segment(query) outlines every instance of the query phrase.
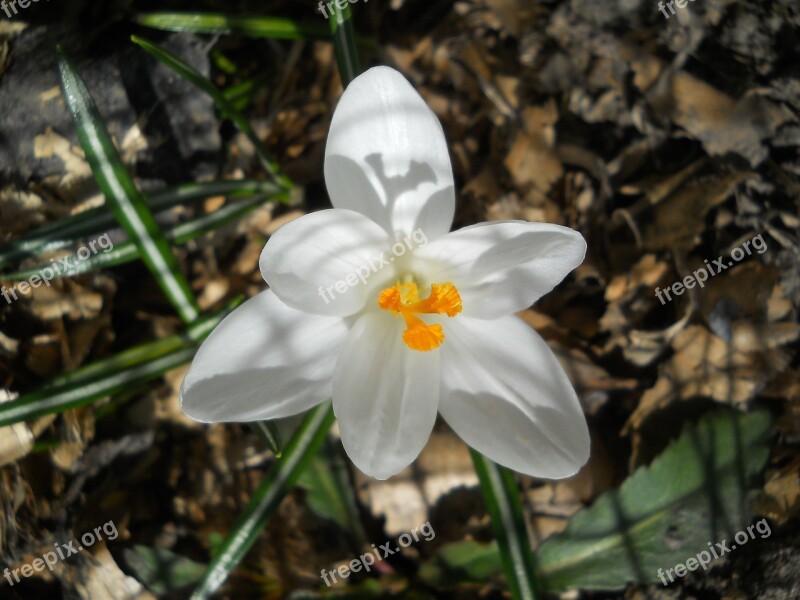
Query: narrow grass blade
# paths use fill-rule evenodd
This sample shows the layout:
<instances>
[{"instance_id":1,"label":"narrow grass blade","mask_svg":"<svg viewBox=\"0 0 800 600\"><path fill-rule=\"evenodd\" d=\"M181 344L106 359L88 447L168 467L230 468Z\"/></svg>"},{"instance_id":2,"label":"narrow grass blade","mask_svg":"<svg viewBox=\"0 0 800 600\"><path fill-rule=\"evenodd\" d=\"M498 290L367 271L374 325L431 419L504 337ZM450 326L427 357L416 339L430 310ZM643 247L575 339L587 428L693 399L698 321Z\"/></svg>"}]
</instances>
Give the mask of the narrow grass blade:
<instances>
[{"instance_id":1,"label":"narrow grass blade","mask_svg":"<svg viewBox=\"0 0 800 600\"><path fill-rule=\"evenodd\" d=\"M134 18L139 24L156 29L169 31L220 34L235 34L258 38L267 38L293 40L303 40L311 38L329 38L328 28L321 24L303 24L290 19L262 16L234 15L218 13L184 13L156 12L139 14Z\"/></svg>"},{"instance_id":2,"label":"narrow grass blade","mask_svg":"<svg viewBox=\"0 0 800 600\"><path fill-rule=\"evenodd\" d=\"M181 272L171 249L163 236L128 172L123 165L91 96L70 58L62 48L58 47L58 60L65 100L75 123L78 136L94 176L105 196L115 217L140 249L144 261L183 320L189 324L197 318L199 311L188 283Z\"/></svg>"},{"instance_id":3,"label":"narrow grass blade","mask_svg":"<svg viewBox=\"0 0 800 600\"><path fill-rule=\"evenodd\" d=\"M338 66L343 87L347 86L361 71L358 55L355 35L352 22L352 12L348 3L343 11L337 11L335 17L330 19L330 28L333 39Z\"/></svg>"},{"instance_id":4,"label":"narrow grass blade","mask_svg":"<svg viewBox=\"0 0 800 600\"><path fill-rule=\"evenodd\" d=\"M237 110L241 111L251 104L257 93L263 88L265 88L273 81L274 77L272 73L264 73L252 78L246 79L230 86L224 89L223 93L228 100Z\"/></svg>"},{"instance_id":5,"label":"narrow grass blade","mask_svg":"<svg viewBox=\"0 0 800 600\"><path fill-rule=\"evenodd\" d=\"M294 486L300 474L309 463L324 441L334 420L333 412L329 404L326 403L309 411L298 430L284 450L282 456L270 469L261 483L253 494L247 506L228 535L203 579L192 595L192 600L206 599L216 592L243 558L258 538L266 524L283 498Z\"/></svg>"},{"instance_id":6,"label":"narrow grass blade","mask_svg":"<svg viewBox=\"0 0 800 600\"><path fill-rule=\"evenodd\" d=\"M507 469L497 465L476 451L471 450L473 462L492 523L512 595L515 600L537 600L541 598L535 576L534 561L518 491L513 473Z\"/></svg>"},{"instance_id":7,"label":"narrow grass blade","mask_svg":"<svg viewBox=\"0 0 800 600\"><path fill-rule=\"evenodd\" d=\"M171 52L137 36L132 36L131 40L156 58L179 75L209 95L220 108L252 142L262 164L278 185L289 190L294 185L286 176L281 174L278 166L270 157L266 147L257 135L248 121L227 98L222 90L218 89L215 85L192 67Z\"/></svg>"},{"instance_id":8,"label":"narrow grass blade","mask_svg":"<svg viewBox=\"0 0 800 600\"><path fill-rule=\"evenodd\" d=\"M74 240L96 235L118 226L107 204L58 221L38 229L29 235L0 248L0 268L33 255L66 247ZM185 184L154 192L145 198L145 203L153 213L187 203L215 196L243 196L261 194L276 195L281 189L269 181L252 180L222 180L209 182Z\"/></svg>"},{"instance_id":9,"label":"narrow grass blade","mask_svg":"<svg viewBox=\"0 0 800 600\"><path fill-rule=\"evenodd\" d=\"M280 458L282 454L283 441L278 428L273 421L257 421L250 424L253 428L267 445L276 457Z\"/></svg>"},{"instance_id":10,"label":"narrow grass blade","mask_svg":"<svg viewBox=\"0 0 800 600\"><path fill-rule=\"evenodd\" d=\"M178 244L183 244L203 234L220 228L229 223L242 217L264 203L267 198L259 196L248 199L232 202L213 212L188 222L177 225L164 232L166 240ZM57 261L60 266L63 260L71 266L68 271L58 271L55 278L64 277L73 277L106 268L114 267L139 259L141 255L136 244L130 241L125 241L82 260L75 254ZM36 275L41 276L45 267L55 271L49 263L44 263L32 268L3 275L3 280L16 281L27 280Z\"/></svg>"},{"instance_id":11,"label":"narrow grass blade","mask_svg":"<svg viewBox=\"0 0 800 600\"><path fill-rule=\"evenodd\" d=\"M0 403L0 427L35 418L47 414L58 413L68 409L89 404L100 398L122 392L131 387L156 378L174 368L190 361L200 343L242 299L237 299L219 313L198 320L183 333L129 349L116 355L55 378L44 388L8 402Z\"/></svg>"}]
</instances>

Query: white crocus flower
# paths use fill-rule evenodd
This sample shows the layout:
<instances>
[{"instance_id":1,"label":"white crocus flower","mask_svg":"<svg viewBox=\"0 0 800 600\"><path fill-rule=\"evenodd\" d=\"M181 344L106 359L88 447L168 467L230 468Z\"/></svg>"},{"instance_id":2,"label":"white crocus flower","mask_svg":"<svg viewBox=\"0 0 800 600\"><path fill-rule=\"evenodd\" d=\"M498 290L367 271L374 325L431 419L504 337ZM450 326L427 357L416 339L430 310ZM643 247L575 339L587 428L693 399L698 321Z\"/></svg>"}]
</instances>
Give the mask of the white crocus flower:
<instances>
[{"instance_id":1,"label":"white crocus flower","mask_svg":"<svg viewBox=\"0 0 800 600\"><path fill-rule=\"evenodd\" d=\"M589 458L589 437L585 418L570 382L546 342L513 313L528 307L583 261L586 245L580 233L557 225L514 221L483 223L450 233L455 203L453 176L444 134L437 118L407 81L393 69L378 66L355 79L344 92L333 118L325 155L325 179L334 208L309 214L282 226L266 244L259 263L270 289L245 302L222 322L200 348L182 385L182 408L191 418L205 422L270 420L298 414L332 397L344 447L358 469L381 480L399 472L417 457L430 435L438 412L465 442L495 462L536 477L561 478L575 473ZM420 242L401 256L397 244L408 247L410 238Z\"/></svg>"}]
</instances>

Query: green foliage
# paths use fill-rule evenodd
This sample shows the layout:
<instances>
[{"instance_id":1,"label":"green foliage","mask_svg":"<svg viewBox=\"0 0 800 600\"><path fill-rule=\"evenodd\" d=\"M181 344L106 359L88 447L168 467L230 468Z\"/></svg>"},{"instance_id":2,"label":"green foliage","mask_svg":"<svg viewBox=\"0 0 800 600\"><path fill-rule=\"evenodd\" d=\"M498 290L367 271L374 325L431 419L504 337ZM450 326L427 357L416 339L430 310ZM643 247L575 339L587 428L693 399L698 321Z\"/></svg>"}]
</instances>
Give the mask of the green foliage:
<instances>
[{"instance_id":1,"label":"green foliage","mask_svg":"<svg viewBox=\"0 0 800 600\"><path fill-rule=\"evenodd\" d=\"M768 434L772 420L768 412L758 412L747 415L730 412L717 412L705 417L695 426L691 426L650 465L640 468L616 490L605 493L591 507L576 514L562 534L545 542L539 550L538 558L548 589L583 588L597 590L618 589L630 581L657 582L657 569L670 567L708 548L707 543L720 541L747 526L750 518L747 508L747 494L764 468L769 455Z\"/></svg>"},{"instance_id":2,"label":"green foliage","mask_svg":"<svg viewBox=\"0 0 800 600\"><path fill-rule=\"evenodd\" d=\"M172 251L120 158L91 95L66 52L58 47L59 66L65 101L74 120L78 137L99 187L103 192L116 219L136 245L145 263L185 323L190 323L197 318L199 311L188 283L180 270Z\"/></svg>"},{"instance_id":3,"label":"green foliage","mask_svg":"<svg viewBox=\"0 0 800 600\"><path fill-rule=\"evenodd\" d=\"M199 345L231 310L242 301L239 297L219 313L199 319L187 328L185 332L129 349L53 379L44 387L14 400L0 404L0 427L48 414L59 413L70 408L87 405L103 397L120 393L142 383L159 377L170 370L187 363L192 359Z\"/></svg>"},{"instance_id":4,"label":"green foliage","mask_svg":"<svg viewBox=\"0 0 800 600\"><path fill-rule=\"evenodd\" d=\"M624 588L629 582L660 583L657 571L685 561L708 548L707 544L729 539L748 525L752 516L747 512L747 500L766 464L769 454L768 436L772 420L768 412L757 412L747 415L722 410L706 416L695 425L687 426L683 434L649 465L638 469L618 489L602 494L592 506L577 513L564 532L545 541L536 554L538 574L544 590L561 593L569 589L610 590ZM421 577L430 585L444 585L456 581L484 581L498 572L500 553L495 546L464 542L444 547L434 560L422 568Z\"/></svg>"},{"instance_id":5,"label":"green foliage","mask_svg":"<svg viewBox=\"0 0 800 600\"><path fill-rule=\"evenodd\" d=\"M183 244L205 233L216 230L246 215L270 198L262 196L232 202L213 212L199 217L191 221L174 226L164 232L165 238L172 243ZM74 253L68 258L71 266L69 271L59 273L58 277L71 277L102 269L121 265L141 258L137 245L130 241L118 243L109 249L82 260ZM48 262L29 269L8 274L5 278L12 281L24 280L40 272L44 267L50 267Z\"/></svg>"},{"instance_id":6,"label":"green foliage","mask_svg":"<svg viewBox=\"0 0 800 600\"><path fill-rule=\"evenodd\" d=\"M156 29L181 32L242 35L257 38L265 38L295 40L303 40L311 38L329 38L329 32L325 26L317 23L305 24L286 18L226 14L220 13L180 13L159 12L155 13L141 13L136 16L136 20L139 24Z\"/></svg>"},{"instance_id":7,"label":"green foliage","mask_svg":"<svg viewBox=\"0 0 800 600\"><path fill-rule=\"evenodd\" d=\"M355 493L348 475L348 468L332 443L329 439L322 452L315 456L308 468L302 475L298 484L306 490L306 503L313 512L321 517L335 522L342 530L351 534L355 549L364 544L366 539L360 521Z\"/></svg>"},{"instance_id":8,"label":"green foliage","mask_svg":"<svg viewBox=\"0 0 800 600\"><path fill-rule=\"evenodd\" d=\"M292 182L286 176L281 174L278 166L272 160L266 147L254 131L250 123L217 87L195 69L167 50L153 43L132 35L132 41L141 47L179 75L209 95L218 107L248 138L254 146L261 162L266 171L271 175L278 185L288 190L292 188Z\"/></svg>"},{"instance_id":9,"label":"green foliage","mask_svg":"<svg viewBox=\"0 0 800 600\"><path fill-rule=\"evenodd\" d=\"M503 564L496 541L488 544L484 544L472 541L466 541L446 545L437 553L436 557L422 566L419 574L421 579L429 584L441 587L464 582L484 582L502 575L503 571Z\"/></svg>"},{"instance_id":10,"label":"green foliage","mask_svg":"<svg viewBox=\"0 0 800 600\"><path fill-rule=\"evenodd\" d=\"M24 258L38 254L53 251L69 246L75 241L92 236L96 236L118 225L108 205L103 205L54 222L0 248L0 268L4 267ZM199 183L190 183L168 188L151 194L144 199L147 207L154 213L177 206L219 195L240 196L265 195L278 198L278 193L282 190L271 182L252 180L224 180Z\"/></svg>"},{"instance_id":11,"label":"green foliage","mask_svg":"<svg viewBox=\"0 0 800 600\"><path fill-rule=\"evenodd\" d=\"M180 591L199 581L206 569L205 565L196 562L165 549L156 549L141 545L134 545L132 549L128 549L124 551L125 560L132 570L135 576L149 591L159 594L166 594Z\"/></svg>"},{"instance_id":12,"label":"green foliage","mask_svg":"<svg viewBox=\"0 0 800 600\"><path fill-rule=\"evenodd\" d=\"M491 519L502 561L512 595L515 600L535 600L540 597L534 569L534 561L518 491L513 472L494 463L471 448L473 463L478 477L486 506Z\"/></svg>"},{"instance_id":13,"label":"green foliage","mask_svg":"<svg viewBox=\"0 0 800 600\"><path fill-rule=\"evenodd\" d=\"M309 411L298 430L285 449L281 457L269 470L216 554L208 570L191 597L196 600L208 598L216 592L254 544L285 495L292 489L301 473L308 465L328 434L334 419L332 410L327 403Z\"/></svg>"},{"instance_id":14,"label":"green foliage","mask_svg":"<svg viewBox=\"0 0 800 600\"><path fill-rule=\"evenodd\" d=\"M347 86L361 71L358 56L355 34L353 34L352 17L352 12L348 3L343 10L337 12L335 16L329 20L330 28L334 41L336 56L343 87Z\"/></svg>"}]
</instances>

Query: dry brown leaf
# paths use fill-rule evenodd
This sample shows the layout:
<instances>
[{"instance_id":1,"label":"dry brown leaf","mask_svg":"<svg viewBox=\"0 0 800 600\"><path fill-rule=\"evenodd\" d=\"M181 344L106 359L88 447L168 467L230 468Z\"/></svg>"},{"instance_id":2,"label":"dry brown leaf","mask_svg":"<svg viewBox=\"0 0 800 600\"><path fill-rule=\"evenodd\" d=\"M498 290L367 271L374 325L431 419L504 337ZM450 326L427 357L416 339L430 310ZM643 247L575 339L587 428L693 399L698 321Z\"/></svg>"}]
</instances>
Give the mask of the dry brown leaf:
<instances>
[{"instance_id":1,"label":"dry brown leaf","mask_svg":"<svg viewBox=\"0 0 800 600\"><path fill-rule=\"evenodd\" d=\"M24 354L26 367L36 374L43 377L47 377L59 371L61 367L62 359L62 341L60 335L52 334L42 334L32 338L26 348Z\"/></svg>"},{"instance_id":2,"label":"dry brown leaf","mask_svg":"<svg viewBox=\"0 0 800 600\"><path fill-rule=\"evenodd\" d=\"M94 437L95 427L94 410L90 408L78 408L62 413L59 425L61 443L51 452L51 459L58 468L69 473L75 472L88 445Z\"/></svg>"},{"instance_id":3,"label":"dry brown leaf","mask_svg":"<svg viewBox=\"0 0 800 600\"><path fill-rule=\"evenodd\" d=\"M652 364L656 359L662 355L677 334L682 331L691 318L691 312L687 311L683 318L664 330L651 331L639 330L632 330L624 336L619 335L610 342L620 346L626 359L633 364L642 367Z\"/></svg>"},{"instance_id":4,"label":"dry brown leaf","mask_svg":"<svg viewBox=\"0 0 800 600\"><path fill-rule=\"evenodd\" d=\"M517 133L504 163L511 174L517 186L524 189L531 185L543 193L547 193L551 187L563 174L563 167L554 150L555 136L554 126L558 119L558 111L553 100L542 106L530 106L521 113L525 128Z\"/></svg>"},{"instance_id":5,"label":"dry brown leaf","mask_svg":"<svg viewBox=\"0 0 800 600\"><path fill-rule=\"evenodd\" d=\"M487 204L495 202L503 196L503 191L497 180L497 175L490 167L485 167L465 185L462 191L465 196L473 198L482 204Z\"/></svg>"},{"instance_id":6,"label":"dry brown leaf","mask_svg":"<svg viewBox=\"0 0 800 600\"><path fill-rule=\"evenodd\" d=\"M691 180L662 202L653 208L649 219L644 225L640 225L642 246L649 251L671 250L685 252L693 248L704 228L704 219L709 210L725 201L738 185L754 175L746 172L738 172L723 176L708 176L695 180Z\"/></svg>"},{"instance_id":7,"label":"dry brown leaf","mask_svg":"<svg viewBox=\"0 0 800 600\"><path fill-rule=\"evenodd\" d=\"M774 520L779 524L783 524L800 513L800 457L796 457L782 467L767 474L762 496L757 499L757 504L759 512Z\"/></svg>"},{"instance_id":8,"label":"dry brown leaf","mask_svg":"<svg viewBox=\"0 0 800 600\"><path fill-rule=\"evenodd\" d=\"M0 190L0 235L4 237L15 236L44 224L47 211L51 204L42 196L27 190L20 190L10 185Z\"/></svg>"},{"instance_id":9,"label":"dry brown leaf","mask_svg":"<svg viewBox=\"0 0 800 600\"><path fill-rule=\"evenodd\" d=\"M791 355L778 347L796 339L800 333L800 325L793 323L770 324L759 326L741 320L733 325L731 342L727 343L707 329L699 325L691 326L675 336L671 344L675 354L663 365L656 384L644 393L639 404L626 424L626 430L638 429L647 417L655 411L665 408L670 402L698 398L710 398L721 403L742 406L753 398L777 374L788 366Z\"/></svg>"},{"instance_id":10,"label":"dry brown leaf","mask_svg":"<svg viewBox=\"0 0 800 600\"><path fill-rule=\"evenodd\" d=\"M584 406L585 410L590 414L594 414L607 399L609 391L629 391L637 388L637 380L628 378L624 379L612 377L606 370L592 362L587 354L576 348L566 348L557 343L550 340L548 342L568 376Z\"/></svg>"},{"instance_id":11,"label":"dry brown leaf","mask_svg":"<svg viewBox=\"0 0 800 600\"><path fill-rule=\"evenodd\" d=\"M630 270L611 279L606 288L605 297L607 302L629 301L636 295L642 292L643 288L648 290L654 289L657 284L662 281L669 268L666 262L658 260L655 254L645 254Z\"/></svg>"},{"instance_id":12,"label":"dry brown leaf","mask_svg":"<svg viewBox=\"0 0 800 600\"><path fill-rule=\"evenodd\" d=\"M71 144L69 140L55 132L49 126L43 134L37 135L34 139L33 153L36 158L45 159L54 157L59 159L63 164L61 176L49 178L48 182L59 189L59 193L66 197L75 199L89 193L92 189L93 182L91 169L81 148Z\"/></svg>"},{"instance_id":13,"label":"dry brown leaf","mask_svg":"<svg viewBox=\"0 0 800 600\"><path fill-rule=\"evenodd\" d=\"M773 103L754 94L745 95L737 100L725 94L707 83L684 71L676 71L662 60L632 45L625 45L620 48L622 56L630 61L635 74L634 85L647 94L653 112L666 121L670 119L702 143L707 152L712 156L736 153L748 160L753 168L762 162L769 152L763 142L771 138L782 124L792 119L790 114Z\"/></svg>"},{"instance_id":14,"label":"dry brown leaf","mask_svg":"<svg viewBox=\"0 0 800 600\"><path fill-rule=\"evenodd\" d=\"M712 315L721 301L735 306L738 318L748 318L763 319L768 313L768 305L781 272L777 267L764 264L754 258L749 261L741 263L708 280L698 297L698 314L708 322L712 320ZM698 259L686 267L686 275L705 265ZM717 257L708 257L709 261Z\"/></svg>"},{"instance_id":15,"label":"dry brown leaf","mask_svg":"<svg viewBox=\"0 0 800 600\"><path fill-rule=\"evenodd\" d=\"M26 423L18 423L8 426L0 427L0 466L8 465L25 456L32 450L35 441L35 437L33 433ZM0 403L10 401L16 399L19 395L0 388Z\"/></svg>"},{"instance_id":16,"label":"dry brown leaf","mask_svg":"<svg viewBox=\"0 0 800 600\"><path fill-rule=\"evenodd\" d=\"M75 594L79 598L87 600L155 600L155 596L147 591L136 579L125 574L116 563L112 555L108 550L103 540L92 546L91 553L81 553L74 561L79 563L76 568L63 569L59 574L59 578L67 593Z\"/></svg>"},{"instance_id":17,"label":"dry brown leaf","mask_svg":"<svg viewBox=\"0 0 800 600\"><path fill-rule=\"evenodd\" d=\"M42 321L51 321L67 317L72 320L85 319L92 319L98 317L103 307L104 302L103 295L81 286L73 280L60 280L49 287L39 287L26 298L23 305L32 316ZM22 295L19 300L23 302Z\"/></svg>"},{"instance_id":18,"label":"dry brown leaf","mask_svg":"<svg viewBox=\"0 0 800 600\"><path fill-rule=\"evenodd\" d=\"M651 96L651 102L655 111L662 116L670 116L675 123L682 127L694 138L700 141L711 156L735 153L748 160L753 167L759 165L769 154L763 142L771 138L778 127L791 118L778 107L769 101L754 94L747 95L735 100L706 83L685 72L672 73L661 80Z\"/></svg>"}]
</instances>

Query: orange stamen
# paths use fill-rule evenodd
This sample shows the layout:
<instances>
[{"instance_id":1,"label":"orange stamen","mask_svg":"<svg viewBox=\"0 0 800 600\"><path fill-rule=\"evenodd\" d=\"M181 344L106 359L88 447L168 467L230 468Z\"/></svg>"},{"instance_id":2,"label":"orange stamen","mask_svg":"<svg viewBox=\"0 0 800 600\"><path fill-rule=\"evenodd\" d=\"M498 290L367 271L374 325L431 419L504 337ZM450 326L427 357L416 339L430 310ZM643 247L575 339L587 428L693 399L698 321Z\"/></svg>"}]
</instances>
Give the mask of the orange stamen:
<instances>
[{"instance_id":1,"label":"orange stamen","mask_svg":"<svg viewBox=\"0 0 800 600\"><path fill-rule=\"evenodd\" d=\"M460 295L456 287L451 283L432 284L429 296L423 300L419 300L419 293L416 283L410 282L398 283L393 286L383 290L378 299L378 304L380 308L402 316L406 324L406 329L403 334L403 340L410 349L421 351L429 351L439 347L443 342L445 337L440 324L429 325L415 314L445 314L451 318L462 311L462 303Z\"/></svg>"}]
</instances>

